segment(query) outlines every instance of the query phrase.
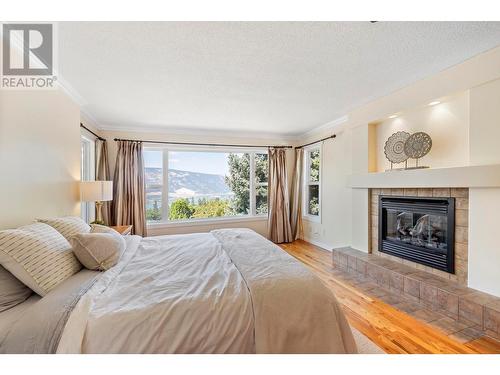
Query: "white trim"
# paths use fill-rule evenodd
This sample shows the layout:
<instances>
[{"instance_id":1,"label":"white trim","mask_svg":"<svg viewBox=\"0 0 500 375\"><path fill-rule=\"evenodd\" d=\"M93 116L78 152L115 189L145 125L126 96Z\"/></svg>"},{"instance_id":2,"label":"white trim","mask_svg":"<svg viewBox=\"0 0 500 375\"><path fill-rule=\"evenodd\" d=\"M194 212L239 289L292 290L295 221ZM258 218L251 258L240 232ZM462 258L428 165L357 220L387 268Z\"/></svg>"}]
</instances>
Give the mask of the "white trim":
<instances>
[{"instance_id":1,"label":"white trim","mask_svg":"<svg viewBox=\"0 0 500 375\"><path fill-rule=\"evenodd\" d=\"M169 149L162 149L162 175L163 179L161 203L162 207L161 211L163 219L168 221L170 208L168 204L168 185L169 181L168 176L169 154ZM167 198L164 200L164 196ZM164 171L167 170L167 173ZM167 167L165 170L165 166Z\"/></svg>"},{"instance_id":2,"label":"white trim","mask_svg":"<svg viewBox=\"0 0 500 375\"><path fill-rule=\"evenodd\" d=\"M327 245L327 244L310 238L304 237L303 240L312 244L319 247L323 248L324 250L332 252L333 250L333 246Z\"/></svg>"},{"instance_id":3,"label":"white trim","mask_svg":"<svg viewBox=\"0 0 500 375\"><path fill-rule=\"evenodd\" d=\"M76 104L80 107L80 111L84 113L87 118L91 120L95 123L95 118L87 111L83 107L88 104L86 101L70 83L58 72L54 70L54 74L57 78L56 82L58 87Z\"/></svg>"},{"instance_id":4,"label":"white trim","mask_svg":"<svg viewBox=\"0 0 500 375\"><path fill-rule=\"evenodd\" d=\"M168 151L189 152L207 152L230 153L263 153L267 155L268 151L266 147L253 147L249 148L227 145L229 146L216 146L194 145L183 145L155 143L149 143L143 147L146 149L152 149L161 150L168 149Z\"/></svg>"},{"instance_id":5,"label":"white trim","mask_svg":"<svg viewBox=\"0 0 500 375\"><path fill-rule=\"evenodd\" d=\"M80 145L82 154L80 159L81 163L80 168L81 174L80 181L91 181L95 180L95 137L84 129L81 129L81 134ZM81 201L81 217L88 222L92 222L95 218L95 202L85 202ZM84 175L84 171L88 171L86 175ZM84 156L88 156L85 159Z\"/></svg>"},{"instance_id":6,"label":"white trim","mask_svg":"<svg viewBox=\"0 0 500 375\"><path fill-rule=\"evenodd\" d=\"M82 138L91 142L95 142L97 139L97 137L85 128L81 128L80 135L81 133L81 138Z\"/></svg>"},{"instance_id":7,"label":"white trim","mask_svg":"<svg viewBox=\"0 0 500 375\"><path fill-rule=\"evenodd\" d=\"M247 220L267 220L267 214L256 214L256 186L268 186L268 182L264 183L255 183L255 154L267 154L268 152L266 148L251 149L226 147L210 148L199 146L195 146L163 145L162 144L144 147L143 151L153 150L162 152L162 170L163 174L161 202L162 210L162 221L158 222L152 221L147 223L148 227L156 228L157 225L176 226L175 224L179 224L179 226L189 226L188 223L212 223L220 221L232 221L244 219ZM226 216L214 218L193 219L183 220L169 220L169 205L168 186L169 152L176 152L174 151L187 152L204 152L233 153L247 153L250 157L249 205L249 214L238 216Z\"/></svg>"},{"instance_id":8,"label":"white trim","mask_svg":"<svg viewBox=\"0 0 500 375\"><path fill-rule=\"evenodd\" d=\"M93 116L86 109L82 108L82 112L90 119L94 122L96 127L102 131L159 134L180 135L201 136L210 136L216 138L227 138L229 133L233 139L237 139L241 138L243 143L249 138L266 140L266 146L269 140L275 140L276 145L287 145L290 143L299 143L305 139L309 139L320 134L335 130L349 121L348 115L346 115L302 133L293 133L289 134L265 132L242 131L227 129L229 130L215 130L195 128L183 128L173 125L150 125L132 124L126 125L98 124Z\"/></svg>"},{"instance_id":9,"label":"white trim","mask_svg":"<svg viewBox=\"0 0 500 375\"><path fill-rule=\"evenodd\" d=\"M241 216L210 218L199 219L179 220L164 222L151 222L147 223L147 227L153 229L157 229L177 227L203 226L215 224L226 223L241 223L248 222L267 221L267 215L261 215L251 216L247 215L245 216Z\"/></svg>"},{"instance_id":10,"label":"white trim","mask_svg":"<svg viewBox=\"0 0 500 375\"><path fill-rule=\"evenodd\" d=\"M303 175L302 214L303 219L313 222L322 224L322 208L323 204L322 193L323 167L323 159L322 161L323 154L322 150L323 142L317 142L317 143L304 147L304 158L305 158ZM309 153L314 150L318 150L320 155L320 159L319 182L312 182L309 180L310 172L310 162ZM319 206L319 215L313 215L309 214L308 199L308 187L311 185L317 185L319 190L318 194Z\"/></svg>"},{"instance_id":11,"label":"white trim","mask_svg":"<svg viewBox=\"0 0 500 375\"><path fill-rule=\"evenodd\" d=\"M250 204L249 215L251 216L255 216L256 212L256 195L255 172L255 155L253 152L249 154L250 158L249 167L250 167L249 178L250 178L249 185L249 206Z\"/></svg>"},{"instance_id":12,"label":"white trim","mask_svg":"<svg viewBox=\"0 0 500 375\"><path fill-rule=\"evenodd\" d=\"M284 134L267 132L240 131L232 129L228 129L224 130L220 129L214 130L195 128L180 128L175 125L160 125L156 126L148 125L120 125L100 124L99 129L104 131L125 132L147 133L176 135L209 136L216 138L228 138L228 136L234 139L241 138L241 143L248 143L248 138L259 139L267 142L263 147L268 144L269 140L275 140L276 145L288 145L288 143L298 141L300 134Z\"/></svg>"},{"instance_id":13,"label":"white trim","mask_svg":"<svg viewBox=\"0 0 500 375\"><path fill-rule=\"evenodd\" d=\"M297 136L298 139L305 139L310 138L320 133L326 133L327 131L331 131L337 128L341 125L348 122L349 118L348 114L343 116L336 119L319 126L316 127Z\"/></svg>"}]
</instances>

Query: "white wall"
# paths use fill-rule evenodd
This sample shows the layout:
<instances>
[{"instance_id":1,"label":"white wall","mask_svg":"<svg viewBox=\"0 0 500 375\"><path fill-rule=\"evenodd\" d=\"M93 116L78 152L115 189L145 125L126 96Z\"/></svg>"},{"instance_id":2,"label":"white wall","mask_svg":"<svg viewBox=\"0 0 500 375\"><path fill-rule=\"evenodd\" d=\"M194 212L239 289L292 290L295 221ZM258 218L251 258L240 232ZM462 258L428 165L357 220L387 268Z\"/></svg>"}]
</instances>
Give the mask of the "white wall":
<instances>
[{"instance_id":1,"label":"white wall","mask_svg":"<svg viewBox=\"0 0 500 375\"><path fill-rule=\"evenodd\" d=\"M352 194L351 207L352 211L351 230L352 235L351 242L351 246L361 251L365 252L369 252L369 213L367 208L369 207L369 193L368 189L353 189ZM367 126L359 126L352 129L352 166L351 173L364 172L368 171L369 167L369 142L370 128Z\"/></svg>"},{"instance_id":2,"label":"white wall","mask_svg":"<svg viewBox=\"0 0 500 375\"><path fill-rule=\"evenodd\" d=\"M468 286L485 292L500 296L500 244L498 238L498 214L500 211L500 188L471 188L469 191L469 237L468 274Z\"/></svg>"},{"instance_id":3,"label":"white wall","mask_svg":"<svg viewBox=\"0 0 500 375\"><path fill-rule=\"evenodd\" d=\"M78 187L77 182L80 178L80 129L79 125L80 115L79 108L64 94L59 90L29 91L12 91L0 90L0 208L0 229L10 228L29 223L38 217L66 215L79 215L80 211Z\"/></svg>"},{"instance_id":4,"label":"white wall","mask_svg":"<svg viewBox=\"0 0 500 375\"><path fill-rule=\"evenodd\" d=\"M390 168L390 162L385 158L384 149L386 140L394 133L398 131L405 131L411 134L415 132L424 132L430 135L433 144L430 152L419 160L419 164L436 168L462 166L469 164L469 92L465 91L443 99L440 104L433 106L426 105L405 111L396 118L384 120L376 125L376 159L377 171L381 172ZM410 158L407 165L414 166L416 161ZM394 164L394 168L404 167L404 163Z\"/></svg>"},{"instance_id":5,"label":"white wall","mask_svg":"<svg viewBox=\"0 0 500 375\"><path fill-rule=\"evenodd\" d=\"M468 269L469 286L474 288L500 296L500 243L498 239L498 212L500 212L500 188L470 188L469 193L469 250ZM471 120L470 135L470 160L472 165L491 164L500 163L500 80L495 80L479 86L472 88L470 94Z\"/></svg>"},{"instance_id":6,"label":"white wall","mask_svg":"<svg viewBox=\"0 0 500 375\"><path fill-rule=\"evenodd\" d=\"M321 169L322 193L322 219L321 223L312 222L304 218L304 238L308 241L329 249L336 247L347 246L351 244L351 235L350 224L352 215L351 204L352 191L347 186L347 177L350 173L351 165L351 149L352 145L351 136L351 130L338 132L335 139L328 140L323 143L322 154L322 159L323 165Z\"/></svg>"}]
</instances>

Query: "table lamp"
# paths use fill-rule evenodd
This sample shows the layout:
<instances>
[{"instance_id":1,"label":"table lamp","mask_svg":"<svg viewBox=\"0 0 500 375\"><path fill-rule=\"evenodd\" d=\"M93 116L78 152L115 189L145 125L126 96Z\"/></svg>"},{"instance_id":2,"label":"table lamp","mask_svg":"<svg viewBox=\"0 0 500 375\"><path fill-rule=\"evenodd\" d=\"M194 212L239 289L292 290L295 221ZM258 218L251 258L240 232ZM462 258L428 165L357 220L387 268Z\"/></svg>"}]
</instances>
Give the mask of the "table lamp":
<instances>
[{"instance_id":1,"label":"table lamp","mask_svg":"<svg viewBox=\"0 0 500 375\"><path fill-rule=\"evenodd\" d=\"M80 184L81 201L88 202L95 202L96 208L96 220L92 223L97 224L104 224L102 217L102 205L104 201L111 201L113 198L113 181L81 181Z\"/></svg>"}]
</instances>

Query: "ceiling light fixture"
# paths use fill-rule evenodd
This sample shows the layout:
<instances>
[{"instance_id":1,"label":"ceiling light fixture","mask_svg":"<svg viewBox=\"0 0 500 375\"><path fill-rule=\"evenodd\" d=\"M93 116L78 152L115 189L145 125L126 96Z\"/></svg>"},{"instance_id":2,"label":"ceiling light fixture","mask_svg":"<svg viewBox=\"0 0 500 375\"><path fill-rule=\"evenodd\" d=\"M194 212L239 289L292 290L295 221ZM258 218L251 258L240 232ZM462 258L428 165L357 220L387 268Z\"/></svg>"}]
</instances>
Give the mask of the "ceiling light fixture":
<instances>
[{"instance_id":1,"label":"ceiling light fixture","mask_svg":"<svg viewBox=\"0 0 500 375\"><path fill-rule=\"evenodd\" d=\"M393 119L399 116L395 114L394 114L390 116L389 115L389 119Z\"/></svg>"},{"instance_id":2,"label":"ceiling light fixture","mask_svg":"<svg viewBox=\"0 0 500 375\"><path fill-rule=\"evenodd\" d=\"M431 102L427 105L432 106L442 103L439 101L433 101Z\"/></svg>"}]
</instances>

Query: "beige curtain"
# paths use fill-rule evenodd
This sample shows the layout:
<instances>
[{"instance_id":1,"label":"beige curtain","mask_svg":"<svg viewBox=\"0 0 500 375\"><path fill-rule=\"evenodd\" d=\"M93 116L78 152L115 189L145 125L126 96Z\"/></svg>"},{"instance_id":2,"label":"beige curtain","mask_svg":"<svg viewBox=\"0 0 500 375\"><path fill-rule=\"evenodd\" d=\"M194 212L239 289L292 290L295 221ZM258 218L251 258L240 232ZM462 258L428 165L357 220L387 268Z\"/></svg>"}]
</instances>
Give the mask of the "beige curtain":
<instances>
[{"instance_id":1,"label":"beige curtain","mask_svg":"<svg viewBox=\"0 0 500 375\"><path fill-rule=\"evenodd\" d=\"M118 147L114 176L114 197L113 201L114 221L116 225L133 225L133 234L146 236L145 199L144 164L142 149L142 142L128 141L117 141Z\"/></svg>"},{"instance_id":2,"label":"beige curtain","mask_svg":"<svg viewBox=\"0 0 500 375\"><path fill-rule=\"evenodd\" d=\"M95 179L98 181L108 181L112 180L109 169L109 164L108 155L107 144L106 140L97 139L95 142ZM111 217L112 219L111 210L111 202L103 202L102 209L102 218L105 225L112 225Z\"/></svg>"},{"instance_id":3,"label":"beige curtain","mask_svg":"<svg viewBox=\"0 0 500 375\"><path fill-rule=\"evenodd\" d=\"M290 216L288 186L286 162L286 153L285 149L279 148L269 148L269 179L268 184L269 188L268 197L269 204L268 223L268 238L275 243L291 242L293 240L290 223Z\"/></svg>"},{"instance_id":4,"label":"beige curtain","mask_svg":"<svg viewBox=\"0 0 500 375\"><path fill-rule=\"evenodd\" d=\"M295 162L292 182L292 186L290 204L290 221L292 237L295 240L303 237L302 210L302 201L303 179L303 158L304 152L303 148L295 149Z\"/></svg>"}]
</instances>

